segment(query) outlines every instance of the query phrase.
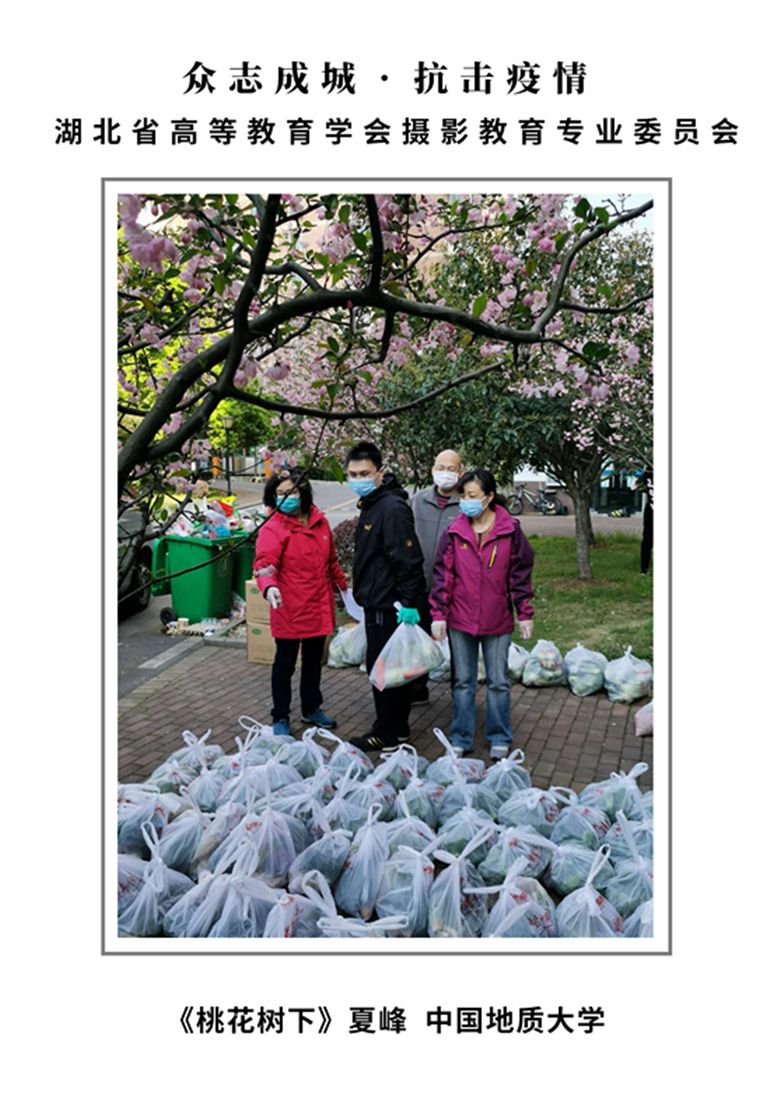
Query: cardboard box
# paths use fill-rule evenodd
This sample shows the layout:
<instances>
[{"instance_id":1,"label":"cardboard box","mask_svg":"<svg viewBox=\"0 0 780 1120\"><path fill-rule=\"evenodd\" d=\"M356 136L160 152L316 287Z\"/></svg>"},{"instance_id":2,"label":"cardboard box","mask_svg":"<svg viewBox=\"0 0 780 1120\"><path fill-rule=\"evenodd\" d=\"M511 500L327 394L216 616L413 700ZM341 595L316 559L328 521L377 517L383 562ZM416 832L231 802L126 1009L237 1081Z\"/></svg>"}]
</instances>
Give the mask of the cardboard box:
<instances>
[{"instance_id":1,"label":"cardboard box","mask_svg":"<svg viewBox=\"0 0 780 1120\"><path fill-rule=\"evenodd\" d=\"M245 587L246 617L248 623L255 622L268 625L270 618L270 606L259 590L254 579L247 581Z\"/></svg>"},{"instance_id":2,"label":"cardboard box","mask_svg":"<svg viewBox=\"0 0 780 1120\"><path fill-rule=\"evenodd\" d=\"M271 633L270 624L247 621L247 660L251 663L271 665L274 661L276 650L276 645Z\"/></svg>"}]
</instances>

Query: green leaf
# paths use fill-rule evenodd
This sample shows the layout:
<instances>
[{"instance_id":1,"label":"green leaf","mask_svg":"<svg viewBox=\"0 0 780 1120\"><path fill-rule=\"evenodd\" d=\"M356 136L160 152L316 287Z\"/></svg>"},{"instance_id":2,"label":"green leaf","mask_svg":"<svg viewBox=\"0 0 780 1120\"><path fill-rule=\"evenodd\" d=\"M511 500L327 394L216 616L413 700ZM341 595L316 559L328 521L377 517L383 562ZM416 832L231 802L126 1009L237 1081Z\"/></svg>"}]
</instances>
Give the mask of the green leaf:
<instances>
[{"instance_id":1,"label":"green leaf","mask_svg":"<svg viewBox=\"0 0 780 1120\"><path fill-rule=\"evenodd\" d=\"M601 224L606 225L610 220L608 211L602 207L597 207L594 211L594 216Z\"/></svg>"},{"instance_id":2,"label":"green leaf","mask_svg":"<svg viewBox=\"0 0 780 1120\"><path fill-rule=\"evenodd\" d=\"M216 273L213 281L215 290L220 296L223 294L226 284L226 277L220 273Z\"/></svg>"},{"instance_id":3,"label":"green leaf","mask_svg":"<svg viewBox=\"0 0 780 1120\"><path fill-rule=\"evenodd\" d=\"M355 244L361 252L365 252L368 246L368 239L364 232L356 230L352 232L352 237Z\"/></svg>"},{"instance_id":4,"label":"green leaf","mask_svg":"<svg viewBox=\"0 0 780 1120\"><path fill-rule=\"evenodd\" d=\"M228 194L225 196L227 201L231 206L235 205L238 199L238 194Z\"/></svg>"},{"instance_id":5,"label":"green leaf","mask_svg":"<svg viewBox=\"0 0 780 1120\"><path fill-rule=\"evenodd\" d=\"M575 208L574 212L577 217L583 218L589 215L591 211L591 206L586 198L581 198Z\"/></svg>"},{"instance_id":6,"label":"green leaf","mask_svg":"<svg viewBox=\"0 0 780 1120\"><path fill-rule=\"evenodd\" d=\"M332 336L327 337L326 344L330 350L334 353L339 353L339 344L337 340Z\"/></svg>"},{"instance_id":7,"label":"green leaf","mask_svg":"<svg viewBox=\"0 0 780 1120\"><path fill-rule=\"evenodd\" d=\"M525 260L526 275L529 279L535 273L537 266L537 261L535 257L529 257Z\"/></svg>"},{"instance_id":8,"label":"green leaf","mask_svg":"<svg viewBox=\"0 0 780 1120\"><path fill-rule=\"evenodd\" d=\"M612 290L609 284L605 283L600 283L596 290L598 295L609 301L612 297Z\"/></svg>"},{"instance_id":9,"label":"green leaf","mask_svg":"<svg viewBox=\"0 0 780 1120\"><path fill-rule=\"evenodd\" d=\"M472 306L471 313L475 318L479 318L487 306L488 301L488 297L486 293L483 293L475 299Z\"/></svg>"},{"instance_id":10,"label":"green leaf","mask_svg":"<svg viewBox=\"0 0 780 1120\"><path fill-rule=\"evenodd\" d=\"M342 224L348 225L351 213L351 209L349 205L343 205L339 211L339 219Z\"/></svg>"},{"instance_id":11,"label":"green leaf","mask_svg":"<svg viewBox=\"0 0 780 1120\"><path fill-rule=\"evenodd\" d=\"M395 281L389 281L383 285L384 289L391 294L395 295L400 298L405 298L405 293L401 286Z\"/></svg>"}]
</instances>

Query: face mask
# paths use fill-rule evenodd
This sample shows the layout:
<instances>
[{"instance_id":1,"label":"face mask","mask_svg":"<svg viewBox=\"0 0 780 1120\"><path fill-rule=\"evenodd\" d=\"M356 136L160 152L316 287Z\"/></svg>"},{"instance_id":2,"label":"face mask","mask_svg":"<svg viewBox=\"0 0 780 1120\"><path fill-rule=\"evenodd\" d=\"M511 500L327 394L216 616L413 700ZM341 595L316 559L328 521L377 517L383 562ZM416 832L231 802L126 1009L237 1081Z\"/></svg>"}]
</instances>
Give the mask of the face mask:
<instances>
[{"instance_id":1,"label":"face mask","mask_svg":"<svg viewBox=\"0 0 780 1120\"><path fill-rule=\"evenodd\" d=\"M458 476L456 472L452 471L438 471L434 470L432 473L433 480L435 485L442 490L450 490L454 488L458 480Z\"/></svg>"},{"instance_id":2,"label":"face mask","mask_svg":"<svg viewBox=\"0 0 780 1120\"><path fill-rule=\"evenodd\" d=\"M466 516L470 518L478 517L482 513L483 509L482 500L478 499L464 499L460 500L459 504L461 512Z\"/></svg>"},{"instance_id":3,"label":"face mask","mask_svg":"<svg viewBox=\"0 0 780 1120\"><path fill-rule=\"evenodd\" d=\"M298 496L293 496L285 497L277 496L276 501L276 505L283 513L290 514L297 512L300 506L300 500Z\"/></svg>"},{"instance_id":4,"label":"face mask","mask_svg":"<svg viewBox=\"0 0 780 1120\"><path fill-rule=\"evenodd\" d=\"M376 487L376 484L373 478L348 479L348 485L357 496L362 498L373 492Z\"/></svg>"}]
</instances>

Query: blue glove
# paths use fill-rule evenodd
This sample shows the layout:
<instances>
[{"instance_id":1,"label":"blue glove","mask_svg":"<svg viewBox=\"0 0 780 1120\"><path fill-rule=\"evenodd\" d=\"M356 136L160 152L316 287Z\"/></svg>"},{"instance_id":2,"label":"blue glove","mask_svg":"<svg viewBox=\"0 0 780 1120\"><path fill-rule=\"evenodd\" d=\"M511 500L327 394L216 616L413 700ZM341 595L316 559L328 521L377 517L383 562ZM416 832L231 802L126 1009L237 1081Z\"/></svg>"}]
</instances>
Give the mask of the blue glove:
<instances>
[{"instance_id":1,"label":"blue glove","mask_svg":"<svg viewBox=\"0 0 780 1120\"><path fill-rule=\"evenodd\" d=\"M397 619L398 623L409 623L415 625L420 623L420 615L416 608L398 607Z\"/></svg>"}]
</instances>

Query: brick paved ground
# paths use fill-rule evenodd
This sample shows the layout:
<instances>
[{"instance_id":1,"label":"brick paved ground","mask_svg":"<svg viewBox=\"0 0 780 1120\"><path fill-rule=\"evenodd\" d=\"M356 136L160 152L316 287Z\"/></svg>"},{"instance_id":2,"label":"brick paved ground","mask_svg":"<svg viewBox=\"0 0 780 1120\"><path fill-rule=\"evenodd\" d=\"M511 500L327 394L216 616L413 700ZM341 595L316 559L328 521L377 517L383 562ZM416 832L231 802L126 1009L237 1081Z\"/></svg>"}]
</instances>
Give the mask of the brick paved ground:
<instances>
[{"instance_id":1,"label":"brick paved ground","mask_svg":"<svg viewBox=\"0 0 780 1120\"><path fill-rule=\"evenodd\" d=\"M119 776L121 781L141 781L182 742L181 733L185 727L199 735L212 728L211 740L231 752L235 747L239 715L249 715L261 722L269 722L271 667L249 664L242 649L203 645L121 699L119 703ZM519 684L512 687L512 705L515 746L522 746L536 786L565 785L578 791L590 781L607 777L613 770L627 770L641 759L652 765L652 737L636 738L633 733L636 705L611 704L604 693L579 699L564 687L528 689ZM367 676L356 669L323 669L323 691L327 710L339 720L338 733L345 738L368 730L373 712ZM431 729L440 726L446 733L450 720L449 687L443 683L430 685L431 703L413 708L410 724L413 744L428 758L438 757L442 750ZM478 691L478 732L484 725L484 687ZM639 782L645 790L652 787L652 768ZM294 706L292 731L303 730ZM477 756L487 758L487 750L476 740Z\"/></svg>"}]
</instances>

